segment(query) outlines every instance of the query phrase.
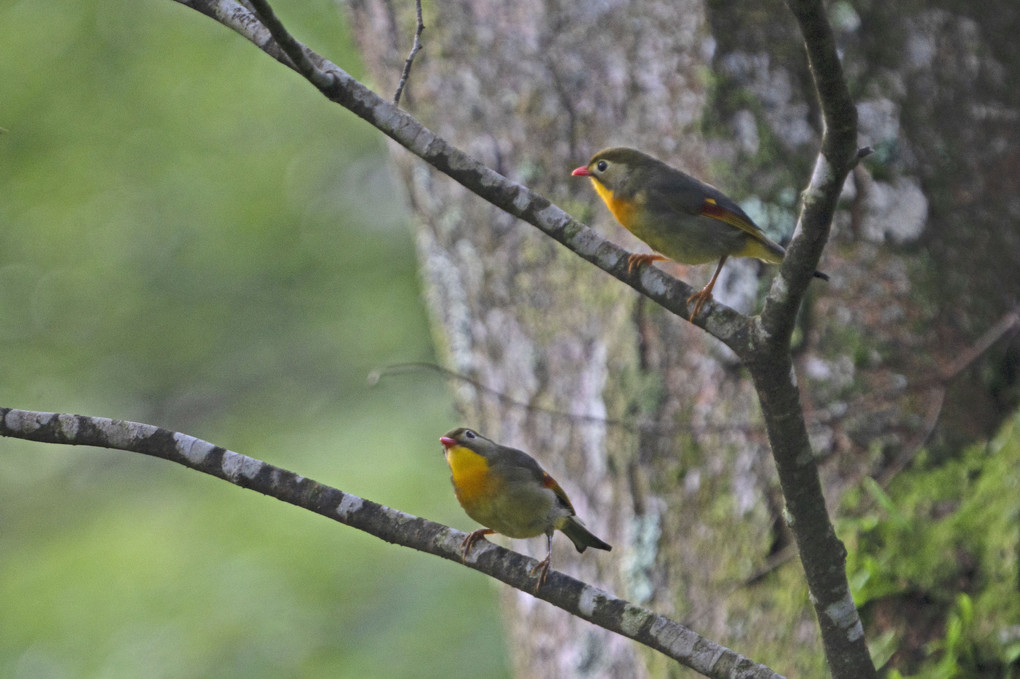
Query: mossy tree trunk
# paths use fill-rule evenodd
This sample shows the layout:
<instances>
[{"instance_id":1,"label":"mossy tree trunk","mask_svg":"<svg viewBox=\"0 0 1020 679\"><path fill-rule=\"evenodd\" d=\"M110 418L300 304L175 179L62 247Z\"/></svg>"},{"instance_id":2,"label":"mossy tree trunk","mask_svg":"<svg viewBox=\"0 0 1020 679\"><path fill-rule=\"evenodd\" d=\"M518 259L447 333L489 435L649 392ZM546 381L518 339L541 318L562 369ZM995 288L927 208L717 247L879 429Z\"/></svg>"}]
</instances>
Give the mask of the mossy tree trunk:
<instances>
[{"instance_id":1,"label":"mossy tree trunk","mask_svg":"<svg viewBox=\"0 0 1020 679\"><path fill-rule=\"evenodd\" d=\"M782 518L783 502L748 372L726 348L398 149L393 154L414 213L422 271L440 353L449 368L498 392L502 398L460 382L455 387L463 421L495 439L531 451L561 480L587 525L614 544L614 552L576 555L564 539L554 547L554 565L673 616L749 656L794 676L822 676L824 660L802 573L795 562L745 586L790 540ZM839 3L832 11L862 114L861 142L877 147L876 159L859 168L821 268L833 276L831 284L815 283L804 310L796 361L816 454L833 461L823 469L831 496L908 454L927 431L928 390L910 388L943 367L1013 303L1020 284L1017 192L1002 184L1017 176L1016 133L1016 56L990 34L996 20L916 7L859 7ZM425 51L418 56L402 103L427 126L498 171L543 193L633 251L648 251L615 224L586 183L569 175L600 147L619 144L641 148L722 187L741 202L775 239L788 238L819 141L818 112L795 23L782 3L660 2L571 3L453 0L426 6ZM517 591L506 593L514 662L519 676L661 676L661 660ZM348 0L355 32L377 89L393 91L414 31L414 6L378 0ZM974 376L948 395L957 417L939 431L967 438L977 432L955 427L956 419L991 426L1010 384L993 393ZM742 311L756 312L772 272L753 261L728 262L715 296ZM712 268L665 266L696 286L706 282ZM541 553L538 541L514 547Z\"/></svg>"}]
</instances>

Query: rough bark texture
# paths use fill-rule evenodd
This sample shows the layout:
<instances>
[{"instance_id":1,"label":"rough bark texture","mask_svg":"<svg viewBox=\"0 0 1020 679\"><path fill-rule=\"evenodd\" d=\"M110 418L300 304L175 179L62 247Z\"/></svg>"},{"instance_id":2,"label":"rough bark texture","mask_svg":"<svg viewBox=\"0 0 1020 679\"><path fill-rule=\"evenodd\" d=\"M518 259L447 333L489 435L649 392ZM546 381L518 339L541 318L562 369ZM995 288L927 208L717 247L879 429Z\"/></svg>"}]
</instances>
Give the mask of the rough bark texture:
<instances>
[{"instance_id":1,"label":"rough bark texture","mask_svg":"<svg viewBox=\"0 0 1020 679\"><path fill-rule=\"evenodd\" d=\"M727 349L571 255L530 227L513 221L399 149L394 154L414 212L423 274L438 342L447 365L530 409L457 384L464 422L497 440L530 450L560 479L587 525L614 545L614 552L578 555L558 538L553 565L659 610L790 676L822 676L824 661L800 569L792 564L747 588L740 585L790 541L781 517L783 507L751 382ZM1016 131L1018 59L999 23L1005 15L1015 25L1016 10L998 1L982 17L911 5L834 5L833 14L861 111L861 142L877 147L876 159L858 170L821 269L833 275L832 284L815 283L804 313L797 365L817 453L836 461L824 470L832 494L908 453L925 432L926 392L908 388L948 362L1015 302L1020 283L1018 220ZM428 126L507 176L535 188L636 252L648 250L616 226L587 184L568 175L600 147L617 144L639 147L718 185L739 200L775 239L788 237L818 143L818 115L795 24L781 2L737 6L721 2L512 2L451 0L426 7L424 42L402 102ZM662 676L663 661L521 593L506 595L512 651L518 676ZM377 89L393 91L414 32L414 6L378 0L348 0L354 27ZM1016 393L1007 378L990 388L976 372L948 395L953 416L939 430L946 441L985 433ZM768 272L755 262L728 262L716 298L741 310L757 311ZM711 267L666 267L697 285L707 280ZM1006 349L988 356L993 375L1011 359ZM864 393L899 386L862 402ZM537 555L542 545L514 544Z\"/></svg>"}]
</instances>

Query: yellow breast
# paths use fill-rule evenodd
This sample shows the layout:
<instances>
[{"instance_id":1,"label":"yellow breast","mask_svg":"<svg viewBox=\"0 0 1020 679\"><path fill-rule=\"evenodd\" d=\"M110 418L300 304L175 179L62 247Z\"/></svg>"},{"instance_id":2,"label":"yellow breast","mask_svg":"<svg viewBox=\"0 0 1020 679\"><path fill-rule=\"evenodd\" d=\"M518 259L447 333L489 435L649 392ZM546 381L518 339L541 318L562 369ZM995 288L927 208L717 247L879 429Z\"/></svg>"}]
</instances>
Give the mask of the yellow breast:
<instances>
[{"instance_id":1,"label":"yellow breast","mask_svg":"<svg viewBox=\"0 0 1020 679\"><path fill-rule=\"evenodd\" d=\"M491 498L496 488L496 482L489 473L489 466L487 460L482 456L463 446L454 446L446 451L446 458L451 470L451 477L458 500L463 507L468 510L487 498Z\"/></svg>"},{"instance_id":2,"label":"yellow breast","mask_svg":"<svg viewBox=\"0 0 1020 679\"><path fill-rule=\"evenodd\" d=\"M633 230L632 226L634 218L638 208L638 201L630 200L621 200L615 197L612 191L600 182L592 178L592 183L597 192L619 223L629 230Z\"/></svg>"}]
</instances>

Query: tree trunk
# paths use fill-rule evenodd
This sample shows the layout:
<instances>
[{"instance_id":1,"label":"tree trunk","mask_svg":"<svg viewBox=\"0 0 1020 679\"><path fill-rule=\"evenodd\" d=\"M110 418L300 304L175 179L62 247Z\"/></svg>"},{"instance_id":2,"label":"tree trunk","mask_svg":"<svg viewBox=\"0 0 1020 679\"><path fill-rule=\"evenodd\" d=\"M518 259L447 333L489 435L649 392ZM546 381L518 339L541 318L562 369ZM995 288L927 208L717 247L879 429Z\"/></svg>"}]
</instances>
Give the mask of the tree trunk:
<instances>
[{"instance_id":1,"label":"tree trunk","mask_svg":"<svg viewBox=\"0 0 1020 679\"><path fill-rule=\"evenodd\" d=\"M789 540L782 517L783 505L752 385L729 349L585 263L527 225L517 223L398 148L394 154L414 215L423 276L437 344L447 367L499 393L499 397L462 381L454 386L463 421L496 440L532 452L564 486L582 519L615 550L579 554L557 537L552 565L672 616L740 652L792 676L822 676L824 661L800 566L790 565L745 586ZM1016 150L1016 95L1017 59L1008 42L988 35L995 16L1017 15L1004 1L986 19L879 4L855 14L845 2L832 8L861 103L862 142L877 147L877 160L860 169L821 269L833 275L831 284L816 282L804 308L797 367L817 453L836 461L824 471L832 493L904 457L928 430L922 415L929 392L910 388L949 362L1015 301L1020 284ZM603 3L449 0L426 8L425 50L418 56L401 103L427 125L496 170L541 192L632 251L649 251L617 225L588 185L569 174L599 148L616 144L639 148L718 185L740 202L774 239L788 238L817 147L818 114L795 24L783 5L648 1ZM517 676L662 676L664 660L518 592L505 595ZM354 30L377 89L394 90L414 31L414 7L377 0L349 0ZM1009 385L995 393L974 378L947 396L957 416L940 430L944 439L970 438L996 423ZM729 261L715 290L718 301L756 313L773 271L750 260ZM698 286L708 281L712 268L664 264L666 270ZM544 541L513 544L540 557Z\"/></svg>"}]
</instances>

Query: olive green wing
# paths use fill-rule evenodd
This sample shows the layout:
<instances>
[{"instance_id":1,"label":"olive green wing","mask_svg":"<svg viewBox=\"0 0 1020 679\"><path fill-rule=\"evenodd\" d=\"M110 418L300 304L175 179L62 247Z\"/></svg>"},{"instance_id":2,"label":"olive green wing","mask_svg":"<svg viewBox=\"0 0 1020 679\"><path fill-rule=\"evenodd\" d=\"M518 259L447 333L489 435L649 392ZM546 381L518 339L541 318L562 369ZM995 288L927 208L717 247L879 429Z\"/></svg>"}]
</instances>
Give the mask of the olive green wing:
<instances>
[{"instance_id":1,"label":"olive green wing","mask_svg":"<svg viewBox=\"0 0 1020 679\"><path fill-rule=\"evenodd\" d=\"M515 448L504 447L504 454L502 464L525 470L541 485L552 490L563 506L569 509L572 514L576 513L567 495L559 485L541 466L536 460L526 453Z\"/></svg>"},{"instance_id":2,"label":"olive green wing","mask_svg":"<svg viewBox=\"0 0 1020 679\"><path fill-rule=\"evenodd\" d=\"M663 180L650 185L647 190L646 205L664 205L666 209L694 216L699 215L711 218L739 229L755 239L764 243L770 242L762 230L735 202L713 186L670 167L670 172L663 175Z\"/></svg>"}]
</instances>

